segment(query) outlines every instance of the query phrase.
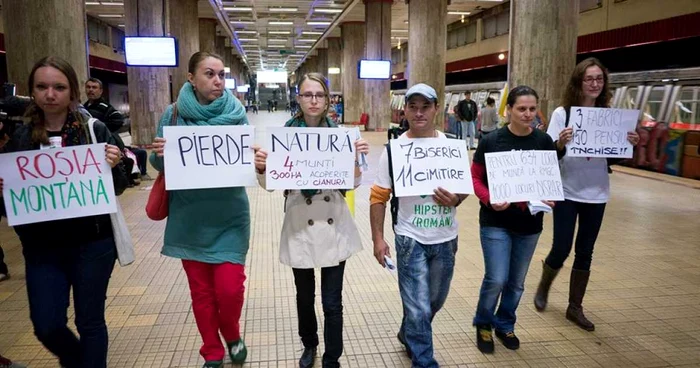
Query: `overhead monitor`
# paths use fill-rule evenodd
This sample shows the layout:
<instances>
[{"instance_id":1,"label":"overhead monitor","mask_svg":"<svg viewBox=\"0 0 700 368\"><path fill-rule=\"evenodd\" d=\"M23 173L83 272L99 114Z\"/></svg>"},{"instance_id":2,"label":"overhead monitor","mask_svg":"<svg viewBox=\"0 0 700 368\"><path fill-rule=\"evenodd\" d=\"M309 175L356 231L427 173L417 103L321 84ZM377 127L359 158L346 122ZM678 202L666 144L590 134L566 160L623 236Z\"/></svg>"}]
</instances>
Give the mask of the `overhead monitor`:
<instances>
[{"instance_id":1,"label":"overhead monitor","mask_svg":"<svg viewBox=\"0 0 700 368\"><path fill-rule=\"evenodd\" d=\"M257 71L257 83L261 84L268 83L287 83L287 72L285 71L261 70L263 71Z\"/></svg>"},{"instance_id":2,"label":"overhead monitor","mask_svg":"<svg viewBox=\"0 0 700 368\"><path fill-rule=\"evenodd\" d=\"M178 56L177 43L175 37L125 37L125 56L127 66L136 67L144 66L145 67L178 67Z\"/></svg>"},{"instance_id":3,"label":"overhead monitor","mask_svg":"<svg viewBox=\"0 0 700 368\"><path fill-rule=\"evenodd\" d=\"M239 93L245 93L249 92L249 86L245 85L244 85L236 87L236 91Z\"/></svg>"},{"instance_id":4,"label":"overhead monitor","mask_svg":"<svg viewBox=\"0 0 700 368\"><path fill-rule=\"evenodd\" d=\"M236 89L236 80L232 78L225 78L225 88L231 90Z\"/></svg>"},{"instance_id":5,"label":"overhead monitor","mask_svg":"<svg viewBox=\"0 0 700 368\"><path fill-rule=\"evenodd\" d=\"M391 60L369 60L363 59L358 62L358 74L360 79L390 79L391 75Z\"/></svg>"}]
</instances>

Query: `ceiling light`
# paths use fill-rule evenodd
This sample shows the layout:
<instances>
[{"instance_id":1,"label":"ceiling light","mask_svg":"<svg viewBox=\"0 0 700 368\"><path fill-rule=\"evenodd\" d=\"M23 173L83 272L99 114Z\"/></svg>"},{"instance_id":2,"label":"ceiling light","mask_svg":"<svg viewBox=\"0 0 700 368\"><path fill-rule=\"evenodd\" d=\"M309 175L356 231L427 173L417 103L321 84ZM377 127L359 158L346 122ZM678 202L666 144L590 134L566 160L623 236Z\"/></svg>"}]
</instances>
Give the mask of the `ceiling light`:
<instances>
[{"instance_id":1,"label":"ceiling light","mask_svg":"<svg viewBox=\"0 0 700 368\"><path fill-rule=\"evenodd\" d=\"M292 25L295 24L291 21L269 21L268 24L271 25Z\"/></svg>"},{"instance_id":2,"label":"ceiling light","mask_svg":"<svg viewBox=\"0 0 700 368\"><path fill-rule=\"evenodd\" d=\"M296 51L296 54L306 54L306 51Z\"/></svg>"},{"instance_id":3,"label":"ceiling light","mask_svg":"<svg viewBox=\"0 0 700 368\"><path fill-rule=\"evenodd\" d=\"M342 11L342 9L327 8L313 8L314 12L321 13L341 13Z\"/></svg>"},{"instance_id":4,"label":"ceiling light","mask_svg":"<svg viewBox=\"0 0 700 368\"><path fill-rule=\"evenodd\" d=\"M330 67L332 68L328 68L328 74L340 74L340 68L336 67Z\"/></svg>"},{"instance_id":5,"label":"ceiling light","mask_svg":"<svg viewBox=\"0 0 700 368\"><path fill-rule=\"evenodd\" d=\"M268 12L297 12L299 8L295 7L285 7L275 8L271 7L267 9L270 11Z\"/></svg>"},{"instance_id":6,"label":"ceiling light","mask_svg":"<svg viewBox=\"0 0 700 368\"><path fill-rule=\"evenodd\" d=\"M98 2L93 2L89 1L84 4L88 6L93 6L100 5L100 3Z\"/></svg>"},{"instance_id":7,"label":"ceiling light","mask_svg":"<svg viewBox=\"0 0 700 368\"><path fill-rule=\"evenodd\" d=\"M294 47L298 48L302 48L306 49L306 48L310 49L312 47L309 45L297 45Z\"/></svg>"},{"instance_id":8,"label":"ceiling light","mask_svg":"<svg viewBox=\"0 0 700 368\"><path fill-rule=\"evenodd\" d=\"M290 31L269 31L266 33L270 34L285 35L289 35L290 33Z\"/></svg>"},{"instance_id":9,"label":"ceiling light","mask_svg":"<svg viewBox=\"0 0 700 368\"><path fill-rule=\"evenodd\" d=\"M323 33L324 32L310 31L303 31L302 34L305 35L322 35Z\"/></svg>"},{"instance_id":10,"label":"ceiling light","mask_svg":"<svg viewBox=\"0 0 700 368\"><path fill-rule=\"evenodd\" d=\"M230 67L225 67L224 70L225 73L230 73Z\"/></svg>"},{"instance_id":11,"label":"ceiling light","mask_svg":"<svg viewBox=\"0 0 700 368\"><path fill-rule=\"evenodd\" d=\"M252 11L252 7L224 7L224 10L227 11L236 12L240 11L241 12L247 12Z\"/></svg>"},{"instance_id":12,"label":"ceiling light","mask_svg":"<svg viewBox=\"0 0 700 368\"><path fill-rule=\"evenodd\" d=\"M314 39L297 39L297 42L316 42L316 40Z\"/></svg>"},{"instance_id":13,"label":"ceiling light","mask_svg":"<svg viewBox=\"0 0 700 368\"><path fill-rule=\"evenodd\" d=\"M102 1L101 4L107 6L122 6L125 4L122 2L112 2ZM86 4L87 6L87 3Z\"/></svg>"},{"instance_id":14,"label":"ceiling light","mask_svg":"<svg viewBox=\"0 0 700 368\"><path fill-rule=\"evenodd\" d=\"M238 38L239 41L251 42L255 42L259 40L258 39L252 38Z\"/></svg>"},{"instance_id":15,"label":"ceiling light","mask_svg":"<svg viewBox=\"0 0 700 368\"><path fill-rule=\"evenodd\" d=\"M391 32L402 33L407 33L408 31L409 30L399 29L392 29Z\"/></svg>"},{"instance_id":16,"label":"ceiling light","mask_svg":"<svg viewBox=\"0 0 700 368\"><path fill-rule=\"evenodd\" d=\"M235 32L238 34L257 34L257 31L247 30L236 30Z\"/></svg>"},{"instance_id":17,"label":"ceiling light","mask_svg":"<svg viewBox=\"0 0 700 368\"><path fill-rule=\"evenodd\" d=\"M451 15L470 15L470 12L460 11L448 11L448 14Z\"/></svg>"},{"instance_id":18,"label":"ceiling light","mask_svg":"<svg viewBox=\"0 0 700 368\"><path fill-rule=\"evenodd\" d=\"M331 24L331 22L329 21L307 21L306 24L309 25L317 25L326 26Z\"/></svg>"},{"instance_id":19,"label":"ceiling light","mask_svg":"<svg viewBox=\"0 0 700 368\"><path fill-rule=\"evenodd\" d=\"M255 22L254 21L246 20L231 20L230 23L237 24L255 24Z\"/></svg>"},{"instance_id":20,"label":"ceiling light","mask_svg":"<svg viewBox=\"0 0 700 368\"><path fill-rule=\"evenodd\" d=\"M105 18L121 18L124 16L120 14L98 14L98 17Z\"/></svg>"},{"instance_id":21,"label":"ceiling light","mask_svg":"<svg viewBox=\"0 0 700 368\"><path fill-rule=\"evenodd\" d=\"M123 24L119 24L118 27L123 28L126 26Z\"/></svg>"},{"instance_id":22,"label":"ceiling light","mask_svg":"<svg viewBox=\"0 0 700 368\"><path fill-rule=\"evenodd\" d=\"M282 43L286 43L288 41L284 39L268 39L268 42Z\"/></svg>"}]
</instances>

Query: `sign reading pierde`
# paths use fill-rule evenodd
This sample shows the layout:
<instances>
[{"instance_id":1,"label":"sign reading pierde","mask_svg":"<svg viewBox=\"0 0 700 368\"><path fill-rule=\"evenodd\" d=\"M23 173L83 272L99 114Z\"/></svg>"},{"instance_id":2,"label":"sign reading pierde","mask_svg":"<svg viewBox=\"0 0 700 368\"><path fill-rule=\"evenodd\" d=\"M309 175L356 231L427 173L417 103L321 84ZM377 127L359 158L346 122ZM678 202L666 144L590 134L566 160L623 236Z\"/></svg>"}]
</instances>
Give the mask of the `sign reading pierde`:
<instances>
[{"instance_id":1,"label":"sign reading pierde","mask_svg":"<svg viewBox=\"0 0 700 368\"><path fill-rule=\"evenodd\" d=\"M4 183L3 194L9 225L13 226L39 222L112 213L117 211L112 174L111 169L105 159L105 144L94 144L52 149L0 154L0 170Z\"/></svg>"},{"instance_id":2,"label":"sign reading pierde","mask_svg":"<svg viewBox=\"0 0 700 368\"><path fill-rule=\"evenodd\" d=\"M640 110L604 108L596 108L572 106L570 115L569 124L573 129L573 136L571 141L567 146L567 155L573 157L594 157L633 158L633 147L627 138L627 133L635 131L640 112Z\"/></svg>"},{"instance_id":3,"label":"sign reading pierde","mask_svg":"<svg viewBox=\"0 0 700 368\"><path fill-rule=\"evenodd\" d=\"M466 141L443 138L415 138L390 140L391 150L394 186L397 197L428 195L433 195L436 188L441 187L455 194L473 194L474 192Z\"/></svg>"},{"instance_id":4,"label":"sign reading pierde","mask_svg":"<svg viewBox=\"0 0 700 368\"><path fill-rule=\"evenodd\" d=\"M512 151L485 153L486 168L490 198L490 203L517 202L548 200L560 201L564 200L562 183L556 151L530 151Z\"/></svg>"},{"instance_id":5,"label":"sign reading pierde","mask_svg":"<svg viewBox=\"0 0 700 368\"><path fill-rule=\"evenodd\" d=\"M266 189L350 189L354 188L355 148L356 133L353 129L343 128L299 128L279 127L277 128L267 128L268 135L266 139L268 152L266 174Z\"/></svg>"},{"instance_id":6,"label":"sign reading pierde","mask_svg":"<svg viewBox=\"0 0 700 368\"><path fill-rule=\"evenodd\" d=\"M252 186L257 185L254 164L254 152L252 147L254 140L254 126L167 126L162 130L166 143L164 153L166 190L198 189L231 187Z\"/></svg>"}]
</instances>

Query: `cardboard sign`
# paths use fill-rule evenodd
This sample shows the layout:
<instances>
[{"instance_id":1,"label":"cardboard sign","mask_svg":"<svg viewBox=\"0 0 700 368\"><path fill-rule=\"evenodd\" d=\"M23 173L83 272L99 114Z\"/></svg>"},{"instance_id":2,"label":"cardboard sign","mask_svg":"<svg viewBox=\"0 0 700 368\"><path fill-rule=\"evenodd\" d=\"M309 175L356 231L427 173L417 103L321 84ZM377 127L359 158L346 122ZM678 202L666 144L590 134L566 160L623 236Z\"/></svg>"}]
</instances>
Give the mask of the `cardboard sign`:
<instances>
[{"instance_id":1,"label":"cardboard sign","mask_svg":"<svg viewBox=\"0 0 700 368\"><path fill-rule=\"evenodd\" d=\"M627 133L635 131L640 112L639 110L583 107L572 106L568 125L573 128L573 134L572 141L567 144L567 155L572 157L633 158L633 147L627 138Z\"/></svg>"},{"instance_id":2,"label":"cardboard sign","mask_svg":"<svg viewBox=\"0 0 700 368\"><path fill-rule=\"evenodd\" d=\"M474 192L466 141L443 138L417 138L390 140L391 150L394 186L397 197L428 195L433 195L436 188L440 187L455 194L473 194Z\"/></svg>"},{"instance_id":3,"label":"cardboard sign","mask_svg":"<svg viewBox=\"0 0 700 368\"><path fill-rule=\"evenodd\" d=\"M282 127L278 128L268 128L267 147L268 152L266 174L266 189L350 189L354 188L355 152L354 144L356 135L353 129L343 128L295 128Z\"/></svg>"},{"instance_id":4,"label":"cardboard sign","mask_svg":"<svg viewBox=\"0 0 700 368\"><path fill-rule=\"evenodd\" d=\"M485 157L489 191L491 203L516 202L547 200L559 201L564 200L562 183L559 168L559 164L556 151L531 151L511 151L486 153Z\"/></svg>"},{"instance_id":5,"label":"cardboard sign","mask_svg":"<svg viewBox=\"0 0 700 368\"><path fill-rule=\"evenodd\" d=\"M113 213L117 211L112 174L111 169L105 159L105 143L98 144L0 154L0 175L4 181L3 197L7 212L8 224L12 226L63 219Z\"/></svg>"},{"instance_id":6,"label":"cardboard sign","mask_svg":"<svg viewBox=\"0 0 700 368\"><path fill-rule=\"evenodd\" d=\"M254 152L252 147L254 140L254 126L167 126L162 130L166 143L164 153L164 158L166 185L167 190L197 189L230 187L253 186L257 185L254 166Z\"/></svg>"}]
</instances>

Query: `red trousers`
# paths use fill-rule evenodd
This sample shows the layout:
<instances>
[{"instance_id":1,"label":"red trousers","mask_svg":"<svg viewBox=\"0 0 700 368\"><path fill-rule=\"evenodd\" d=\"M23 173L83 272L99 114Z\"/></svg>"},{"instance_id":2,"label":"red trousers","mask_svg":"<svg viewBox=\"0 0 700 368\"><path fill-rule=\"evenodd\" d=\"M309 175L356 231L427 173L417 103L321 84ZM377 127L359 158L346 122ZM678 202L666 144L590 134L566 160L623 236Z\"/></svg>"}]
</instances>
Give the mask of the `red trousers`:
<instances>
[{"instance_id":1,"label":"red trousers","mask_svg":"<svg viewBox=\"0 0 700 368\"><path fill-rule=\"evenodd\" d=\"M234 342L240 339L240 320L244 299L244 282L246 278L243 265L230 263L216 264L211 264L187 260L183 260L182 263L188 279L191 294L194 317L203 341L200 353L206 361L212 361L223 360L226 351L219 336L219 330L227 342Z\"/></svg>"}]
</instances>

